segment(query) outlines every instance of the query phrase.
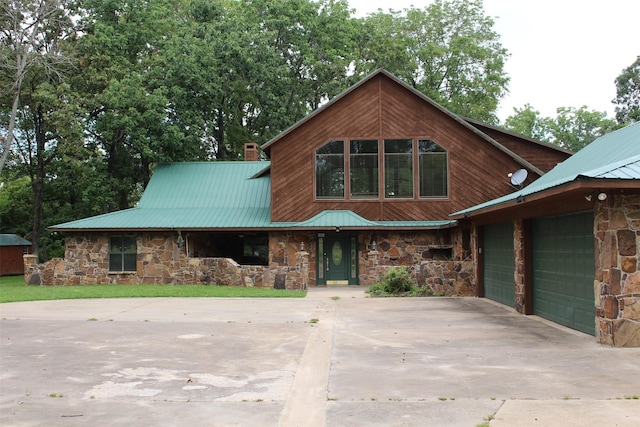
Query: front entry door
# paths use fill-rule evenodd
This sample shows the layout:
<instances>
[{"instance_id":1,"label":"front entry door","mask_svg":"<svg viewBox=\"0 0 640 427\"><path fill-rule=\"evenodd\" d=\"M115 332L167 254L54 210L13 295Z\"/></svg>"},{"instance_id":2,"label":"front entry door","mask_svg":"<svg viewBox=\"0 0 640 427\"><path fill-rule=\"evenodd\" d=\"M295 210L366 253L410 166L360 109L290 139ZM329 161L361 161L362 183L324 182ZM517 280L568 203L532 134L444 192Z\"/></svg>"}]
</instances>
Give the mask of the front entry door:
<instances>
[{"instance_id":1,"label":"front entry door","mask_svg":"<svg viewBox=\"0 0 640 427\"><path fill-rule=\"evenodd\" d=\"M317 281L318 285L338 286L342 285L357 284L357 257L356 236L349 233L344 233L337 232L333 233L319 233L318 238Z\"/></svg>"}]
</instances>

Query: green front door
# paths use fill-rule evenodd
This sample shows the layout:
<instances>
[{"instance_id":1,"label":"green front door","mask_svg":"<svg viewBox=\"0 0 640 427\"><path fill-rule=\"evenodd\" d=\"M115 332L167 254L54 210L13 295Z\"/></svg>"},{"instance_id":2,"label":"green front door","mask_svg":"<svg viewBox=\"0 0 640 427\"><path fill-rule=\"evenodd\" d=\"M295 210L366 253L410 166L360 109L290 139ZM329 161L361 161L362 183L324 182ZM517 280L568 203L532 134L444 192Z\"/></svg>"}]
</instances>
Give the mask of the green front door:
<instances>
[{"instance_id":1,"label":"green front door","mask_svg":"<svg viewBox=\"0 0 640 427\"><path fill-rule=\"evenodd\" d=\"M318 237L317 260L317 281L318 285L338 286L342 285L357 284L357 239L355 234L334 232L336 233L320 233Z\"/></svg>"},{"instance_id":2,"label":"green front door","mask_svg":"<svg viewBox=\"0 0 640 427\"><path fill-rule=\"evenodd\" d=\"M595 249L593 232L594 216L593 211L582 213L542 218L532 221L533 257L533 310L535 314L563 325L593 335L595 334L595 318L594 289L593 285L595 274Z\"/></svg>"}]
</instances>

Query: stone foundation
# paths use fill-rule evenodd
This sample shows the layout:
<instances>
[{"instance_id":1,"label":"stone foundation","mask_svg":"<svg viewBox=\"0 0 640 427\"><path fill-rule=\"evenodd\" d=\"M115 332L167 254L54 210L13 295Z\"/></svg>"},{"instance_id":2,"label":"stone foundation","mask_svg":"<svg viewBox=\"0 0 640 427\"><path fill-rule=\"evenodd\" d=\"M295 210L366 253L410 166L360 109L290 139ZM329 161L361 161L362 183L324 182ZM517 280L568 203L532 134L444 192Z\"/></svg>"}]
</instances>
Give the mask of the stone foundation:
<instances>
[{"instance_id":1,"label":"stone foundation","mask_svg":"<svg viewBox=\"0 0 640 427\"><path fill-rule=\"evenodd\" d=\"M640 347L640 259L637 252L640 247L640 195L611 195L603 202L597 202L595 208L596 271L594 285L596 312L596 338L598 342L619 347Z\"/></svg>"},{"instance_id":2,"label":"stone foundation","mask_svg":"<svg viewBox=\"0 0 640 427\"><path fill-rule=\"evenodd\" d=\"M70 235L65 240L65 259L53 259L43 264L38 264L35 256L25 255L25 283L33 285L73 285L96 284L214 284L218 285L279 288L286 289L306 289L308 285L309 269L308 253L301 251L291 253L287 260L293 265L272 262L269 266L254 266L240 265L230 258L199 258L187 257L184 249L178 245L177 236L173 232L162 234L144 234L137 237L137 252L136 271L128 272L110 272L108 260L109 235L85 234Z\"/></svg>"},{"instance_id":3,"label":"stone foundation","mask_svg":"<svg viewBox=\"0 0 640 427\"><path fill-rule=\"evenodd\" d=\"M316 284L316 232L276 232L269 233L269 266L241 265L229 258L208 258L188 257L184 246L179 245L177 233L143 233L137 237L136 272L109 272L109 235L96 233L69 233L65 239L65 259L54 259L38 265L35 257L25 256L25 280L28 284L41 285L123 284L215 284L233 286L250 286L283 289L305 289ZM470 255L471 251L460 230L428 230L420 232L362 232L358 233L359 271L359 284L366 286L379 281L385 272L396 266L406 266L417 285L430 287L433 291L448 295L474 295L476 284L474 273L476 266ZM370 251L375 240L377 251Z\"/></svg>"}]
</instances>

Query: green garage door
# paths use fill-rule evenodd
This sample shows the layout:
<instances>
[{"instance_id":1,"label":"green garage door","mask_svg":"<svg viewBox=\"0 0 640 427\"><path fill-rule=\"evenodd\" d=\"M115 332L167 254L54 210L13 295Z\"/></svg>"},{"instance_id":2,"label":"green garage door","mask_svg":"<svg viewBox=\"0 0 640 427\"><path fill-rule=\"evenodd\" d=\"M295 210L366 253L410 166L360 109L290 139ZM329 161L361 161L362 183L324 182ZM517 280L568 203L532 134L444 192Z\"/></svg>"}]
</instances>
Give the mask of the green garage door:
<instances>
[{"instance_id":1,"label":"green garage door","mask_svg":"<svg viewBox=\"0 0 640 427\"><path fill-rule=\"evenodd\" d=\"M508 222L485 226L483 230L483 256L484 260L483 269L484 295L485 297L509 306L515 307L514 256L514 234L513 223Z\"/></svg>"},{"instance_id":2,"label":"green garage door","mask_svg":"<svg viewBox=\"0 0 640 427\"><path fill-rule=\"evenodd\" d=\"M533 308L534 314L571 328L593 335L595 334L595 314L593 286L595 271L593 226L594 222L593 212L541 218L532 221Z\"/></svg>"}]
</instances>

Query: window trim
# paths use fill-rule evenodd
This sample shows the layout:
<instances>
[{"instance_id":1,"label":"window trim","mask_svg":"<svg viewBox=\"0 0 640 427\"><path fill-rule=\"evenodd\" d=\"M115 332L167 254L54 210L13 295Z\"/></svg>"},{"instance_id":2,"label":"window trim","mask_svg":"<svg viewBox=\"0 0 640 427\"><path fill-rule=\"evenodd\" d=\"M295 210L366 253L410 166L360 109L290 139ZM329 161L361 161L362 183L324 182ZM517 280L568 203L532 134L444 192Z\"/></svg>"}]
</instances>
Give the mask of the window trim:
<instances>
[{"instance_id":1,"label":"window trim","mask_svg":"<svg viewBox=\"0 0 640 427\"><path fill-rule=\"evenodd\" d=\"M348 155L345 154L348 138L330 138L321 145L313 150L312 154L313 158L313 186L314 200L319 201L332 201L349 200L347 195L350 190L348 187L348 181L347 174L349 173L348 166ZM335 141L341 141L343 146L342 156L343 160L342 165L343 169L343 189L341 197L323 196L318 196L318 179L317 166L318 150L324 147L328 144Z\"/></svg>"},{"instance_id":2,"label":"window trim","mask_svg":"<svg viewBox=\"0 0 640 427\"><path fill-rule=\"evenodd\" d=\"M133 274L137 273L137 264L138 246L137 235L109 235L108 258L108 270L110 274ZM125 261L125 255L131 255L131 253L127 253L124 248L127 237L129 239L133 239L135 243L136 249L135 255L136 259L133 269L129 270L125 269L126 264ZM121 256L120 263L120 269L112 269L112 265L111 258L112 254L117 254ZM120 252L112 252L112 239L116 238L121 239Z\"/></svg>"},{"instance_id":3,"label":"window trim","mask_svg":"<svg viewBox=\"0 0 640 427\"><path fill-rule=\"evenodd\" d=\"M386 137L378 139L382 149L382 158L381 160L383 173L381 179L381 183L383 190L383 201L400 200L416 200L416 176L415 172L416 164L416 138L412 137L400 137L396 138ZM386 178L386 160L385 141L388 140L404 140L411 141L411 150L412 148L411 157L412 179L412 193L410 196L400 197L387 197Z\"/></svg>"},{"instance_id":4,"label":"window trim","mask_svg":"<svg viewBox=\"0 0 640 427\"><path fill-rule=\"evenodd\" d=\"M435 140L436 139L426 137L416 138L417 149L416 154L416 159L418 171L416 178L418 182L418 200L444 200L450 198L450 176L449 151ZM421 154L420 151L420 141L430 141L435 144L443 150L445 157L445 165L446 191L445 195L439 196L421 196L422 189L421 187L422 181L422 171L420 159Z\"/></svg>"},{"instance_id":5,"label":"window trim","mask_svg":"<svg viewBox=\"0 0 640 427\"><path fill-rule=\"evenodd\" d=\"M371 201L380 200L380 189L382 174L381 175L380 154L380 138L350 138L344 140L348 142L346 145L348 146L348 173L349 191L348 200L353 201ZM358 196L353 194L353 178L352 173L354 169L352 163L352 155L361 155L376 156L377 178L377 194L373 196ZM363 154L361 153L351 154L351 143L354 141L376 141L376 153L367 153Z\"/></svg>"}]
</instances>

